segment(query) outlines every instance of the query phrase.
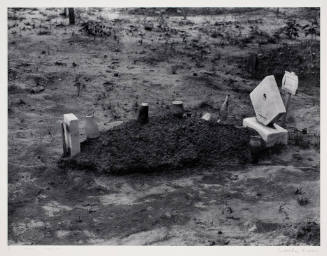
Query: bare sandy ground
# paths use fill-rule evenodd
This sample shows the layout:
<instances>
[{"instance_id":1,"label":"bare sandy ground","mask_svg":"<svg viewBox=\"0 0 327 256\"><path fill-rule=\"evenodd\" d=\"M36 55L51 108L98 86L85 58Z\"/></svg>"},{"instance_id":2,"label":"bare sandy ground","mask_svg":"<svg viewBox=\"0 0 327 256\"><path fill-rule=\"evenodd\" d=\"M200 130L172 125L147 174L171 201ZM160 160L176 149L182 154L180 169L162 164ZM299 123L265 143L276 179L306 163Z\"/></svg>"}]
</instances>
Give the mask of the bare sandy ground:
<instances>
[{"instance_id":1,"label":"bare sandy ground","mask_svg":"<svg viewBox=\"0 0 327 256\"><path fill-rule=\"evenodd\" d=\"M9 12L8 49L9 68L8 77L8 140L9 244L79 244L144 245L296 245L319 244L319 229L320 151L311 136L320 134L319 73L307 74L319 70L319 46L309 56L307 50L299 47L306 39L302 33L295 41L283 38L276 42L266 42L259 35L245 46L237 40L250 34L250 27L254 25L271 35L290 17L298 18L303 23L310 21L300 10L282 9L278 17L272 10L257 10L250 12L210 16L189 16L186 21L180 16L170 16L165 19L170 30L169 37L158 29L158 17L148 17L145 22L142 15L119 14L115 9L102 11L97 9L80 10L77 20L96 19L114 27L117 37L95 38L82 34L80 24L68 26L68 20L58 15L61 9L23 9ZM245 166L229 165L206 169L192 168L148 175L138 174L123 176L111 176L83 170L62 170L56 166L62 152L61 138L59 122L64 113L73 113L82 120L84 116L94 112L101 131L110 129L114 124L135 118L135 110L140 102L149 102L151 115L175 99L183 99L186 108L200 114L206 111L211 112L215 118L226 94L232 95L228 123L241 125L242 117L254 116L248 94L267 73L249 75L244 64L249 53L258 51L264 54L283 46L283 42L298 49L293 55L304 57L302 64L286 63L290 69L302 66L306 76L300 82L298 95L293 97L288 123L289 130L307 128L308 134L301 139L310 138L303 144L291 144L280 151L260 160L258 164ZM276 60L264 59L259 65L277 67ZM152 21L155 29L145 30L143 24ZM76 82L82 84L81 95L77 97ZM215 29L224 36L216 38L210 36ZM81 120L81 133L83 138L83 122ZM186 33L186 44L182 39Z\"/></svg>"}]
</instances>

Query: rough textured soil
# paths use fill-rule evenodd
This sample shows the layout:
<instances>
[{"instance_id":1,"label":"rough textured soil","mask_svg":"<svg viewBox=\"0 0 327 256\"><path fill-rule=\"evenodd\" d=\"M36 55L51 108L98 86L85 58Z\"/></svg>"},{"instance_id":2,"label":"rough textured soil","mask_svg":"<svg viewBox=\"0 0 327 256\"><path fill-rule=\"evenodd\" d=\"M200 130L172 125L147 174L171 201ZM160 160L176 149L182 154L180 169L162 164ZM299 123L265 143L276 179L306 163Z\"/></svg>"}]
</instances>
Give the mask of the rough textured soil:
<instances>
[{"instance_id":1,"label":"rough textured soil","mask_svg":"<svg viewBox=\"0 0 327 256\"><path fill-rule=\"evenodd\" d=\"M284 35L274 36L291 18L303 25L310 24L312 18L319 16L319 9L281 8L278 15L275 9L197 9L186 18L170 9L161 20L155 9L150 16L137 15L133 10L105 10L94 8L76 10L76 25L68 26L68 19L59 15L62 9L49 8L45 9L8 9L8 244L79 244L144 245L318 245L320 234L320 155L319 146L320 136L319 37L310 40L300 29L299 37L291 39ZM85 140L83 118L93 112L102 134L118 134L124 131L115 125L128 122L136 117L136 110L141 102L148 102L150 119L170 105L172 100L183 100L186 110L195 113L194 118L199 117L205 112L211 112L214 123L218 117L219 109L226 95L230 93L230 106L227 124L241 126L242 118L254 116L248 95L266 75L275 74L278 85L284 70L297 72L300 80L298 93L292 99L286 127L290 132L290 145L263 155L257 164L221 163L215 159L211 165L188 166L159 172L135 173L122 176L113 175L90 168L59 168L58 163L62 154L60 123L65 113L74 113L80 120L81 140ZM111 35L106 37L94 37L81 30L84 23L90 19L110 27ZM253 73L248 66L249 54L257 53L257 66ZM140 138L150 138L148 134L141 135L145 128L139 129L140 139L128 135L129 140L144 145ZM107 136L103 141L113 140L116 146L124 138ZM202 153L192 148L186 148L181 151L183 158L188 151ZM205 129L211 125L196 121L197 126ZM219 139L209 134L209 145ZM181 124L172 126L172 130L179 128ZM153 129L159 136L162 131ZM92 147L84 143L83 148ZM149 10L141 10L150 15ZM81 89L77 97L77 87ZM125 155L135 154L127 151ZM105 166L109 160L104 158Z\"/></svg>"},{"instance_id":2,"label":"rough textured soil","mask_svg":"<svg viewBox=\"0 0 327 256\"><path fill-rule=\"evenodd\" d=\"M81 145L81 153L72 160L64 160L59 163L63 167L67 167L91 169L112 174L123 174L137 172L150 172L171 170L188 166L207 166L214 163L217 165L222 164L243 164L251 162L251 155L249 146L250 134L255 135L255 133L247 129L236 128L232 125L218 125L217 123L204 121L198 118L180 118L167 115L168 116L150 117L149 123L145 124L141 124L135 120L119 126L118 128L102 133L99 138L85 141Z\"/></svg>"}]
</instances>

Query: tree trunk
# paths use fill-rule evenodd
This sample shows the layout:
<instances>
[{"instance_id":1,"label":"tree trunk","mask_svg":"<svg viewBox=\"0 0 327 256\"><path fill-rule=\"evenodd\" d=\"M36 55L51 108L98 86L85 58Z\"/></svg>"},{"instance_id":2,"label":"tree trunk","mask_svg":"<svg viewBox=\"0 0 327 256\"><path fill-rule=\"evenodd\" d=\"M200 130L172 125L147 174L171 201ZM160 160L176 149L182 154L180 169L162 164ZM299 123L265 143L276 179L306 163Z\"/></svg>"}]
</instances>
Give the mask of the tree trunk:
<instances>
[{"instance_id":1,"label":"tree trunk","mask_svg":"<svg viewBox=\"0 0 327 256\"><path fill-rule=\"evenodd\" d=\"M69 23L70 25L74 25L75 23L75 17L74 8L68 8L69 14Z\"/></svg>"}]
</instances>

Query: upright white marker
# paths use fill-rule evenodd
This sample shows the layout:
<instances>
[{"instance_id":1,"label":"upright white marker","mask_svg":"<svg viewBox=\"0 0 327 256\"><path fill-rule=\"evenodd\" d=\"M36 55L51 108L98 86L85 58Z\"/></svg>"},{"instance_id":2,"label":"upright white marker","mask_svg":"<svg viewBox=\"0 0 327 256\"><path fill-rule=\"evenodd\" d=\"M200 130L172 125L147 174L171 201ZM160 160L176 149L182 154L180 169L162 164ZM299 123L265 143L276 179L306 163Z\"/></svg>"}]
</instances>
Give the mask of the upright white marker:
<instances>
[{"instance_id":1,"label":"upright white marker","mask_svg":"<svg viewBox=\"0 0 327 256\"><path fill-rule=\"evenodd\" d=\"M282 88L286 93L286 100L285 98L286 103L285 104L286 112L282 120L282 126L285 126L287 117L287 115L289 108L292 94L293 95L295 95L298 88L298 79L297 75L293 72L291 72L285 71L284 78L283 76L282 83Z\"/></svg>"},{"instance_id":2,"label":"upright white marker","mask_svg":"<svg viewBox=\"0 0 327 256\"><path fill-rule=\"evenodd\" d=\"M79 130L79 121L77 117L72 113L68 113L70 114L64 114L64 129L65 139L67 150L69 156L72 157L80 153L80 149Z\"/></svg>"}]
</instances>

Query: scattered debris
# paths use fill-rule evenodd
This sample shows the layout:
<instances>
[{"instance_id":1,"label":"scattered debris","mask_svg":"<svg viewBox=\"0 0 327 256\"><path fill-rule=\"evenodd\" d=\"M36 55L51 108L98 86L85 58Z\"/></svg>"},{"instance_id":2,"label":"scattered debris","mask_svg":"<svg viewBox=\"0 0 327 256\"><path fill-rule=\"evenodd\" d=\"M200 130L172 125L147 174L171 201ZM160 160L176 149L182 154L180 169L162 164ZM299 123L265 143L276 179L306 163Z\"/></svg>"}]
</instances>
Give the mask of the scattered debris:
<instances>
[{"instance_id":1,"label":"scattered debris","mask_svg":"<svg viewBox=\"0 0 327 256\"><path fill-rule=\"evenodd\" d=\"M31 88L30 92L34 94L36 94L44 91L45 89L45 87L43 86L37 86L32 88Z\"/></svg>"},{"instance_id":2,"label":"scattered debris","mask_svg":"<svg viewBox=\"0 0 327 256\"><path fill-rule=\"evenodd\" d=\"M203 120L210 121L211 117L211 114L209 113L205 113L205 115L204 113L202 117L201 117Z\"/></svg>"}]
</instances>

